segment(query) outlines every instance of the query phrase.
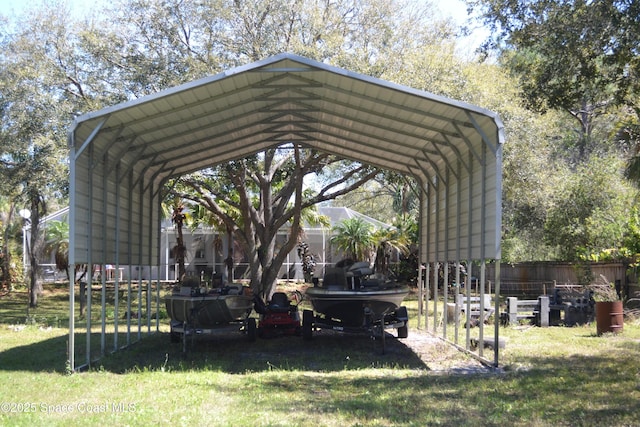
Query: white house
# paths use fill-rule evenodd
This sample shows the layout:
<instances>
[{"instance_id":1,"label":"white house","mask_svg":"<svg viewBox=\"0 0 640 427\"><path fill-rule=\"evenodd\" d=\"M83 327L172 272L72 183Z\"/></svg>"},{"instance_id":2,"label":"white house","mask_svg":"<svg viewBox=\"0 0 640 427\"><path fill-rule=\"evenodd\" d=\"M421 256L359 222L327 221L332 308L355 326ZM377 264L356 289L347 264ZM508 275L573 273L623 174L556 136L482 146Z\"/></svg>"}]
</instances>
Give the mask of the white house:
<instances>
[{"instance_id":1,"label":"white house","mask_svg":"<svg viewBox=\"0 0 640 427\"><path fill-rule=\"evenodd\" d=\"M186 264L187 275L199 277L207 281L217 280L228 281L225 260L229 253L228 249L229 243L226 234L209 227L200 227L192 231L187 227L183 227L183 235L187 249ZM321 274L325 266L333 264L341 259L342 255L330 246L331 231L334 226L346 219L359 218L371 224L374 229L385 229L391 226L368 216L345 207L318 207L319 213L329 218L330 227L314 227L307 225L304 229L304 240L308 245L316 263L316 274ZM121 265L106 265L106 280L114 280L117 272L120 279L124 280L130 277L134 279L149 279L167 281L175 281L177 274L177 266L172 249L176 244L176 227L168 220L162 220L160 266L155 268ZM295 249L289 255L279 274L280 279L303 279L301 261ZM241 279L247 277L248 265L246 258L239 246L234 244L234 279ZM46 279L63 278L63 273L55 271L53 258L41 264ZM43 219L42 229L46 229L46 223L52 221L68 221L68 207ZM284 242L286 235L284 229L279 239ZM28 257L23 262L28 266ZM25 237L30 231L27 227ZM98 275L100 271L96 271L93 276Z\"/></svg>"}]
</instances>

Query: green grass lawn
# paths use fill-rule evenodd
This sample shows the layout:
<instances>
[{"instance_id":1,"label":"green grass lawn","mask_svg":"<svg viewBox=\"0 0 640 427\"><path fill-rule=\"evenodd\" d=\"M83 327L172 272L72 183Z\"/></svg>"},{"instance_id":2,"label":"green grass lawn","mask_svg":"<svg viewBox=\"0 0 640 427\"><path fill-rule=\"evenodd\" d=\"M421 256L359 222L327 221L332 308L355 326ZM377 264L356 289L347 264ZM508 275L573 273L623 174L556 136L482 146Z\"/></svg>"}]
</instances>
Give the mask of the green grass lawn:
<instances>
[{"instance_id":1,"label":"green grass lawn","mask_svg":"<svg viewBox=\"0 0 640 427\"><path fill-rule=\"evenodd\" d=\"M640 323L627 319L622 335L596 337L595 325L571 328L502 327L500 332L507 344L501 355L501 371L481 374L449 375L435 372L399 340L387 340L391 350L382 355L367 336L318 335L309 343L296 336L248 342L240 333L201 339L184 355L180 344L171 344L164 320L161 333L151 334L125 350L101 358L88 372L68 374L66 369L67 307L63 291L45 296L27 320L22 295L16 293L0 296L0 381L2 391L0 425L191 425L238 426L421 426L433 425L598 426L640 426Z\"/></svg>"}]
</instances>

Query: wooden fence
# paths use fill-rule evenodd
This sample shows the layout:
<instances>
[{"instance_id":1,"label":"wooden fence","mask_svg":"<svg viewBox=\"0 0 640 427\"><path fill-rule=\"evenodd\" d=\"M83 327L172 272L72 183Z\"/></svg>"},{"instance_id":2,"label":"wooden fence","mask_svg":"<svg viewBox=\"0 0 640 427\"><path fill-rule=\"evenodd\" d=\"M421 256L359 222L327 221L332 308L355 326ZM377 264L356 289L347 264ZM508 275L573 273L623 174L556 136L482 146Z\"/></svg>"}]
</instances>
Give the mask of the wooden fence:
<instances>
[{"instance_id":1,"label":"wooden fence","mask_svg":"<svg viewBox=\"0 0 640 427\"><path fill-rule=\"evenodd\" d=\"M549 294L556 284L589 284L599 279L601 275L611 282L615 283L620 293L627 297L633 296L634 291L637 287L636 278L632 275L628 275L628 266L623 263L588 263L535 262L531 263L508 264L502 263L500 267L500 275L501 279L500 292L502 296L514 296L522 298L535 298L540 295ZM495 264L488 263L486 267L487 277L490 281L495 282Z\"/></svg>"}]
</instances>

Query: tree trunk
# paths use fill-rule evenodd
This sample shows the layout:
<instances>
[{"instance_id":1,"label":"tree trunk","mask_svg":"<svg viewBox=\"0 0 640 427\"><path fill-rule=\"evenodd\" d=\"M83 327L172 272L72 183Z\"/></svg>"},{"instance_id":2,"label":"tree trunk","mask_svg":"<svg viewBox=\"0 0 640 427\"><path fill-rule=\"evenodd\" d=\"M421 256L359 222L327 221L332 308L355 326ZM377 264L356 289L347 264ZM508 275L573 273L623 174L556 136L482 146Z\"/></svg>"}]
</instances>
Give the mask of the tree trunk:
<instances>
[{"instance_id":1,"label":"tree trunk","mask_svg":"<svg viewBox=\"0 0 640 427\"><path fill-rule=\"evenodd\" d=\"M178 263L178 279L180 282L183 281L186 274L185 260L185 256L186 248L184 244L184 241L182 229L182 222L177 227L177 240L175 253L176 259Z\"/></svg>"},{"instance_id":2,"label":"tree trunk","mask_svg":"<svg viewBox=\"0 0 640 427\"><path fill-rule=\"evenodd\" d=\"M42 285L38 279L38 266L39 262L38 255L40 251L40 243L42 239L40 237L40 221L41 213L45 214L44 209L41 212L41 208L44 204L39 194L34 194L31 199L31 228L30 243L28 248L30 263L30 282L29 303L30 307L37 307L38 299L39 296L42 292Z\"/></svg>"},{"instance_id":3,"label":"tree trunk","mask_svg":"<svg viewBox=\"0 0 640 427\"><path fill-rule=\"evenodd\" d=\"M42 285L38 278L38 259L33 250L29 260L31 264L30 269L30 307L37 307L39 295L42 293Z\"/></svg>"},{"instance_id":4,"label":"tree trunk","mask_svg":"<svg viewBox=\"0 0 640 427\"><path fill-rule=\"evenodd\" d=\"M186 246L184 245L183 230L182 231L185 216L183 212L183 206L181 203L174 207L172 215L172 221L176 227L177 234L176 238L177 242L174 248L174 256L178 264L178 281L182 282L186 274L185 262L186 252Z\"/></svg>"},{"instance_id":5,"label":"tree trunk","mask_svg":"<svg viewBox=\"0 0 640 427\"><path fill-rule=\"evenodd\" d=\"M326 200L331 200L352 190L371 180L379 171L362 166L350 170L337 180L328 184L316 194L305 197L303 190L303 177L331 163L328 155L311 151L305 158L299 146L294 145L279 153L277 148L267 150L257 159L261 167L243 160L229 162L218 169L224 185L219 185L217 176L212 175L203 181L196 179L185 179L185 184L194 190L196 194L180 193L179 197L186 198L200 204L217 216L233 234L235 242L248 258L250 285L255 295L265 297L270 295L275 287L279 272L288 255L296 247L301 226L301 218L303 210ZM277 232L284 227L289 227L289 233L284 244L277 240ZM228 188L235 189L234 197L230 197ZM232 258L228 256L225 261L228 269ZM278 173L285 170L286 174Z\"/></svg>"},{"instance_id":6,"label":"tree trunk","mask_svg":"<svg viewBox=\"0 0 640 427\"><path fill-rule=\"evenodd\" d=\"M1 260L2 258L2 276L0 280L3 284L9 284L11 281L11 254L9 248L9 239L8 226L5 226L3 232L3 242L2 249L0 255Z\"/></svg>"},{"instance_id":7,"label":"tree trunk","mask_svg":"<svg viewBox=\"0 0 640 427\"><path fill-rule=\"evenodd\" d=\"M231 230L227 227L228 249L228 255L225 259L225 264L227 276L227 283L229 284L233 283L234 279L234 269L233 246L233 234Z\"/></svg>"}]
</instances>

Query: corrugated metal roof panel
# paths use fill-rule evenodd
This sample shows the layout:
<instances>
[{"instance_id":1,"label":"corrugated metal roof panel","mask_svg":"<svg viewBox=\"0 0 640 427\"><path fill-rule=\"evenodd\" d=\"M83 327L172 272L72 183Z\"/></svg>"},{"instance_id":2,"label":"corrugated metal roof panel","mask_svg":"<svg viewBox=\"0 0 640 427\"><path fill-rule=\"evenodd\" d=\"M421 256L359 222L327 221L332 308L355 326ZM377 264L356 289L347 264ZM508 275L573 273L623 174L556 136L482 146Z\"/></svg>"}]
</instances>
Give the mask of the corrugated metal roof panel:
<instances>
[{"instance_id":1,"label":"corrugated metal roof panel","mask_svg":"<svg viewBox=\"0 0 640 427\"><path fill-rule=\"evenodd\" d=\"M284 54L189 83L146 97L78 117L70 135L72 154L72 225L75 262L114 262L115 256L143 263L153 259L157 251L154 244L159 226L159 190L165 179L252 154L275 144L293 141L376 166L412 174L422 182L436 213L423 212L423 224L433 233L425 249L431 259L454 256L455 248L468 250L463 256L499 258L502 125L497 115L478 107L358 74L290 54ZM454 194L462 201L448 204L442 201ZM435 204L436 193L441 200Z\"/></svg>"}]
</instances>

